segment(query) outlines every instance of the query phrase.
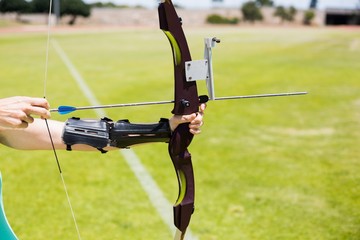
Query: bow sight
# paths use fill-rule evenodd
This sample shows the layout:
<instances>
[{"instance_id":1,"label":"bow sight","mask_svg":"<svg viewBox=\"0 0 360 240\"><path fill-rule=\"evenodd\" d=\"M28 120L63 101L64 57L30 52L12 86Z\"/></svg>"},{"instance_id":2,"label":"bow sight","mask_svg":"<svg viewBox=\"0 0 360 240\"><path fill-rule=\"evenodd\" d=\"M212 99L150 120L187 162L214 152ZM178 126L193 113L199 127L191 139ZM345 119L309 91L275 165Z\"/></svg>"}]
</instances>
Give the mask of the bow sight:
<instances>
[{"instance_id":1,"label":"bow sight","mask_svg":"<svg viewBox=\"0 0 360 240\"><path fill-rule=\"evenodd\" d=\"M215 97L215 90L213 69L212 58L212 50L216 45L216 44L221 42L221 40L215 37L204 38L204 58L200 60L185 61L185 69L186 81L189 82L204 80L206 81L208 95L203 95L199 96L199 103L205 103L210 100L214 101L225 100L243 99L258 98L274 97L291 96L304 95L308 92L295 92L273 93L264 94L244 95L235 96ZM60 106L54 109L50 109L50 112L57 112L62 115L68 114L72 112L80 110L84 110L106 108L115 108L128 107L143 106L154 105L171 104L175 102L174 100L166 100L162 101L151 101L147 102L127 103L101 105L83 106L79 107L71 106ZM182 100L182 104L185 107L189 107L189 102L185 100Z\"/></svg>"}]
</instances>

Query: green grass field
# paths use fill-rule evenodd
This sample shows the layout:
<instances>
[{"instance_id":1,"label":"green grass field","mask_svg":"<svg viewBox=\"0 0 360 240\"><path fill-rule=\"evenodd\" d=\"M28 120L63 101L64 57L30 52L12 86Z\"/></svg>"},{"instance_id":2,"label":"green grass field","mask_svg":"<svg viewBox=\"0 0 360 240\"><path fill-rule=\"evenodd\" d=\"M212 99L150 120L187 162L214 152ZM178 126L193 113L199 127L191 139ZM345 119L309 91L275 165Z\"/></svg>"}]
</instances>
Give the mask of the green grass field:
<instances>
[{"instance_id":1,"label":"green grass field","mask_svg":"<svg viewBox=\"0 0 360 240\"><path fill-rule=\"evenodd\" d=\"M206 111L203 133L194 140L190 150L193 156L196 185L196 209L191 222L191 229L198 238L204 240L255 240L309 239L320 240L339 239L360 240L360 29L296 28L225 28L185 29L194 60L202 57L203 37L216 36L223 41L214 50L214 67L217 95L222 96L295 91L309 91L307 96L216 102L210 102ZM161 31L155 28L104 31L54 32L53 36L61 46L103 104L164 100L172 99L173 87L170 46ZM83 239L91 240L108 239L171 239L172 234L154 209L140 185L120 154L116 151L103 155L97 152L71 152L59 151L59 156ZM0 168L3 176L5 207L9 221L21 240L60 240L77 238L53 155L50 151L18 151L1 146ZM0 34L0 96L25 95L43 97L46 33L26 33ZM49 71L46 95L53 107L60 105L89 105L55 50L50 48ZM151 144L134 149L170 201L176 201L177 185L175 174L165 144ZM156 122L161 117L170 117L171 105L107 110L107 116L115 120L127 118L134 122ZM71 116L96 118L94 111L75 113ZM53 119L62 120L67 119L53 113ZM201 93L206 88L200 83Z\"/></svg>"}]
</instances>

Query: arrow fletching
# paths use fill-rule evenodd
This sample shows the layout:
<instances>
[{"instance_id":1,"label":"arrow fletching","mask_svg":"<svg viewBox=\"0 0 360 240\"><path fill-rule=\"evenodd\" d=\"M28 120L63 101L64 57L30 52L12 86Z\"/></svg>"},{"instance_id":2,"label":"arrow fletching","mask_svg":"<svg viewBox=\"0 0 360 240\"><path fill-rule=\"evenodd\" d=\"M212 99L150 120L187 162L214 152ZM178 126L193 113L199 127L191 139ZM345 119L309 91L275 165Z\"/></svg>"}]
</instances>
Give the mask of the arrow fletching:
<instances>
[{"instance_id":1,"label":"arrow fletching","mask_svg":"<svg viewBox=\"0 0 360 240\"><path fill-rule=\"evenodd\" d=\"M70 106L59 106L58 109L57 108L59 114L64 115L71 113L77 110L76 107Z\"/></svg>"}]
</instances>

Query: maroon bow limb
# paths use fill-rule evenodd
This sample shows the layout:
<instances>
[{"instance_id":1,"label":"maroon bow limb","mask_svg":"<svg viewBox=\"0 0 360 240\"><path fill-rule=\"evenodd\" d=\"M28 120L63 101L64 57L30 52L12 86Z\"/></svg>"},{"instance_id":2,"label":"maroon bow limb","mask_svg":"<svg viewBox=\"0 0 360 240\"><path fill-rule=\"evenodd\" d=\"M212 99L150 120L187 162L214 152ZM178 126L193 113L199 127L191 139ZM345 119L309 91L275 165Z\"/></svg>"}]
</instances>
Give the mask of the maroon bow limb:
<instances>
[{"instance_id":1,"label":"maroon bow limb","mask_svg":"<svg viewBox=\"0 0 360 240\"><path fill-rule=\"evenodd\" d=\"M174 64L175 92L175 98L173 114L180 115L189 114L198 112L199 103L196 82L187 82L185 74L185 61L191 61L191 57L187 42L182 27L181 19L179 18L171 1L169 0L163 0L158 9L159 13L160 27L164 32L168 38L172 48ZM194 207L195 188L193 170L191 159L191 155L187 149L193 139L193 135L189 131L188 122L178 126L172 135L169 145L168 150L177 174L179 187L179 195L174 207L174 224L181 232L180 239L183 239L186 230L189 224Z\"/></svg>"}]
</instances>

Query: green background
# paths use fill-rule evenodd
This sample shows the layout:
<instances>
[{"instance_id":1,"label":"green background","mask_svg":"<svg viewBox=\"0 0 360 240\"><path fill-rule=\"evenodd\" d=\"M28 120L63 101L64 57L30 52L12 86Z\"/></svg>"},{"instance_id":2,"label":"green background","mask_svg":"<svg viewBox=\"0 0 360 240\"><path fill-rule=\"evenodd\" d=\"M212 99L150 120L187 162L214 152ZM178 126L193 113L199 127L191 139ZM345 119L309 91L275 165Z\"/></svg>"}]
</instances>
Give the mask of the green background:
<instances>
[{"instance_id":1,"label":"green background","mask_svg":"<svg viewBox=\"0 0 360 240\"><path fill-rule=\"evenodd\" d=\"M192 232L202 240L233 239L343 239L354 240L360 238L360 147L360 33L358 29L346 28L209 28L199 29L185 28L194 60L202 58L204 37L215 36L223 41L213 51L216 94L220 96L299 91L309 91L306 96L211 102L207 106L202 134L196 137L190 148L193 157L196 185L196 209L191 222ZM173 96L173 77L171 49L165 36L158 29L92 29L54 30L51 36L59 43L100 101L105 104L163 100L171 100ZM117 150L103 155L97 152L71 152L59 151L58 154L83 239L171 239L172 234L154 209L140 185ZM21 240L64 239L77 239L54 157L51 151L20 151L1 146L0 168L3 175L4 203L8 218L14 230ZM23 95L42 97L44 93L46 35L45 31L36 33L0 33L0 97ZM46 96L52 106L65 105L83 106L89 104L54 49L50 46L49 64ZM165 144L152 144L133 148L159 185L169 201L175 202L178 190L175 173ZM128 118L133 122L156 122L161 117L170 117L171 105L107 110L107 116L115 120ZM64 120L68 117L98 118L92 110L66 116L52 115L52 119ZM205 93L204 83L199 82L200 94Z\"/></svg>"}]
</instances>

